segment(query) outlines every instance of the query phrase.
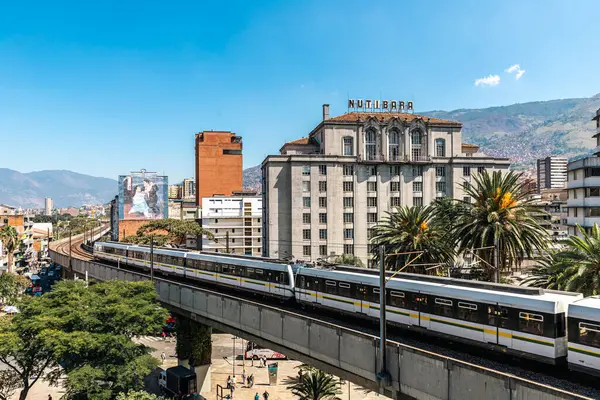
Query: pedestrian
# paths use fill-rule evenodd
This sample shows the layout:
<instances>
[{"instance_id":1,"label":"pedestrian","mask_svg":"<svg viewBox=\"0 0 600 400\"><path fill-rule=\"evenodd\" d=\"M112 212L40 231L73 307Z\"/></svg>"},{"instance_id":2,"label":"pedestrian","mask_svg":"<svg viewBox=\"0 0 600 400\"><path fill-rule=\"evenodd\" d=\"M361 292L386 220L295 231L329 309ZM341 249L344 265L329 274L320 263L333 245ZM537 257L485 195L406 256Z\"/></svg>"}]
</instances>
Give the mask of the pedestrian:
<instances>
[{"instance_id":1,"label":"pedestrian","mask_svg":"<svg viewBox=\"0 0 600 400\"><path fill-rule=\"evenodd\" d=\"M232 379L232 387L235 388L236 386L236 376L234 375Z\"/></svg>"},{"instance_id":2,"label":"pedestrian","mask_svg":"<svg viewBox=\"0 0 600 400\"><path fill-rule=\"evenodd\" d=\"M257 391L254 397L254 400L260 400L260 397Z\"/></svg>"},{"instance_id":3,"label":"pedestrian","mask_svg":"<svg viewBox=\"0 0 600 400\"><path fill-rule=\"evenodd\" d=\"M231 387L231 382L232 384L231 377L232 376L228 376L226 383L227 381L227 389L230 389Z\"/></svg>"},{"instance_id":4,"label":"pedestrian","mask_svg":"<svg viewBox=\"0 0 600 400\"><path fill-rule=\"evenodd\" d=\"M263 398L264 400L268 400L269 396L269 395L268 391L265 390L264 394L263 392Z\"/></svg>"},{"instance_id":5,"label":"pedestrian","mask_svg":"<svg viewBox=\"0 0 600 400\"><path fill-rule=\"evenodd\" d=\"M164 363L166 359L166 355L164 351L161 354L162 365L163 363L164 365Z\"/></svg>"},{"instance_id":6,"label":"pedestrian","mask_svg":"<svg viewBox=\"0 0 600 400\"><path fill-rule=\"evenodd\" d=\"M267 357L265 356L263 356L263 366L265 366L266 368L267 364Z\"/></svg>"},{"instance_id":7,"label":"pedestrian","mask_svg":"<svg viewBox=\"0 0 600 400\"><path fill-rule=\"evenodd\" d=\"M52 397L49 393L48 398L48 400L52 400Z\"/></svg>"},{"instance_id":8,"label":"pedestrian","mask_svg":"<svg viewBox=\"0 0 600 400\"><path fill-rule=\"evenodd\" d=\"M241 382L243 386L246 382L246 376L245 371L243 371L242 376Z\"/></svg>"},{"instance_id":9,"label":"pedestrian","mask_svg":"<svg viewBox=\"0 0 600 400\"><path fill-rule=\"evenodd\" d=\"M166 334L164 330L163 329L161 336L162 336L162 340L165 341L166 339Z\"/></svg>"},{"instance_id":10,"label":"pedestrian","mask_svg":"<svg viewBox=\"0 0 600 400\"><path fill-rule=\"evenodd\" d=\"M235 399L234 398L235 385L232 385L230 389L231 397L231 399Z\"/></svg>"}]
</instances>

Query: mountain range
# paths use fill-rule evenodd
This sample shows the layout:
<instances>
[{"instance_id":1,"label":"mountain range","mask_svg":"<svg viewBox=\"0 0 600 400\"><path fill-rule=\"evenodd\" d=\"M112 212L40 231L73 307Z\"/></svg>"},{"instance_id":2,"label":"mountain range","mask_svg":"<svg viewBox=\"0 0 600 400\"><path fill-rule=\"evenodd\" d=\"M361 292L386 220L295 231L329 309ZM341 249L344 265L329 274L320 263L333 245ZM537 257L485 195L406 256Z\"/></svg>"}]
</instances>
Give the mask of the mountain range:
<instances>
[{"instance_id":1,"label":"mountain range","mask_svg":"<svg viewBox=\"0 0 600 400\"><path fill-rule=\"evenodd\" d=\"M592 97L555 100L517 104L479 109L461 109L450 111L430 111L419 114L462 122L463 143L471 143L479 145L485 154L510 158L514 167L529 167L534 164L536 159L552 155L562 155L571 158L589 154L595 146L595 141L592 137L595 132L595 126L591 119L600 107L600 93ZM112 179L95 177L64 170L52 170L24 173L0 167L0 203L29 208L40 208L44 206L44 197L53 197L54 207L79 206L85 204L105 204L113 198L117 191L117 182ZM260 166L254 166L243 171L244 188L261 191L261 173Z\"/></svg>"},{"instance_id":2,"label":"mountain range","mask_svg":"<svg viewBox=\"0 0 600 400\"><path fill-rule=\"evenodd\" d=\"M59 208L71 206L78 207L84 204L104 204L111 200L117 194L117 181L109 178L95 177L64 170L48 170L23 173L5 168L0 168L0 202L11 206L27 208L43 208L45 197L52 197L54 207Z\"/></svg>"}]
</instances>

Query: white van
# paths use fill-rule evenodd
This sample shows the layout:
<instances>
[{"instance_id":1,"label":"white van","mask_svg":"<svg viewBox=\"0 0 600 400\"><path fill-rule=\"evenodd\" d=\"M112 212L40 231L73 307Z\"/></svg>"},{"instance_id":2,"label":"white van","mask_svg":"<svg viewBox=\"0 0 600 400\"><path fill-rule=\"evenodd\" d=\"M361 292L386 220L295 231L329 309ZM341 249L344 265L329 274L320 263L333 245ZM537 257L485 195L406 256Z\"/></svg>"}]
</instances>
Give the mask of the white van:
<instances>
[{"instance_id":1,"label":"white van","mask_svg":"<svg viewBox=\"0 0 600 400\"><path fill-rule=\"evenodd\" d=\"M252 359L257 360L265 357L268 359L288 359L285 355L274 351L269 349L263 348L249 341L245 353L245 359Z\"/></svg>"}]
</instances>

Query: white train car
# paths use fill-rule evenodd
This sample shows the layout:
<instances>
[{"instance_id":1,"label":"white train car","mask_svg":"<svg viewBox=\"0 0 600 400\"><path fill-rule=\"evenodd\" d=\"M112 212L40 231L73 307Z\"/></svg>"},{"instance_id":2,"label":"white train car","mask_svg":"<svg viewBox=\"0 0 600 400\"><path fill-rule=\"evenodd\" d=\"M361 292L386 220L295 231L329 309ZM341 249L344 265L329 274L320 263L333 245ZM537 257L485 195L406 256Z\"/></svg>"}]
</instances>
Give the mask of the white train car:
<instances>
[{"instance_id":1,"label":"white train car","mask_svg":"<svg viewBox=\"0 0 600 400\"><path fill-rule=\"evenodd\" d=\"M107 242L102 242L96 241L94 244L94 258L105 260L107 260L118 263L127 263L127 251L130 245L117 243Z\"/></svg>"},{"instance_id":2,"label":"white train car","mask_svg":"<svg viewBox=\"0 0 600 400\"><path fill-rule=\"evenodd\" d=\"M568 310L568 361L570 369L583 372L594 375L600 376L600 296L594 296L571 303Z\"/></svg>"},{"instance_id":3,"label":"white train car","mask_svg":"<svg viewBox=\"0 0 600 400\"><path fill-rule=\"evenodd\" d=\"M386 315L389 323L421 330L481 345L489 345L495 349L553 364L563 361L567 355L566 320L565 316L568 304L583 297L579 294L523 288L511 288L505 285L481 285L459 286L455 279L443 284L423 276L423 280L403 279L391 279L386 286ZM301 303L332 309L374 319L379 318L379 280L377 276L348 272L302 268L296 277L296 299Z\"/></svg>"}]
</instances>

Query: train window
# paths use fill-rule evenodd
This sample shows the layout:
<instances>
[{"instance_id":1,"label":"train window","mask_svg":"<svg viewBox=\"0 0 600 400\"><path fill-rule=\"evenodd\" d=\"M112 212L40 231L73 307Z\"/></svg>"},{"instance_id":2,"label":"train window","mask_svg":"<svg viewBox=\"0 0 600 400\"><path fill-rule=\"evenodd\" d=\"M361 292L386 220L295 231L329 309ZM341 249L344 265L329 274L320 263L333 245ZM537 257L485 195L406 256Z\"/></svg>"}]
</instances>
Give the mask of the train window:
<instances>
[{"instance_id":1,"label":"train window","mask_svg":"<svg viewBox=\"0 0 600 400\"><path fill-rule=\"evenodd\" d=\"M263 274L263 270L261 269L256 269L255 272L257 275L262 276Z\"/></svg>"},{"instance_id":2,"label":"train window","mask_svg":"<svg viewBox=\"0 0 600 400\"><path fill-rule=\"evenodd\" d=\"M509 328L509 320L508 309L504 307L498 306L488 306L488 324L494 326L498 326L504 328Z\"/></svg>"},{"instance_id":3,"label":"train window","mask_svg":"<svg viewBox=\"0 0 600 400\"><path fill-rule=\"evenodd\" d=\"M328 280L326 280L325 283L325 289L326 293L332 294L336 294L337 292L336 282Z\"/></svg>"},{"instance_id":4,"label":"train window","mask_svg":"<svg viewBox=\"0 0 600 400\"><path fill-rule=\"evenodd\" d=\"M593 324L589 323L579 322L579 343L585 345L597 348L600 348L600 325Z\"/></svg>"},{"instance_id":5,"label":"train window","mask_svg":"<svg viewBox=\"0 0 600 400\"><path fill-rule=\"evenodd\" d=\"M519 331L529 333L540 336L543 336L543 316L536 314L532 314L523 312L519 312L519 320L518 329Z\"/></svg>"},{"instance_id":6,"label":"train window","mask_svg":"<svg viewBox=\"0 0 600 400\"><path fill-rule=\"evenodd\" d=\"M428 302L428 297L425 295L418 293L413 293L411 296L411 302L410 307L412 310L419 311L426 311Z\"/></svg>"},{"instance_id":7,"label":"train window","mask_svg":"<svg viewBox=\"0 0 600 400\"><path fill-rule=\"evenodd\" d=\"M254 269L252 268L246 268L246 276L250 277L254 275Z\"/></svg>"},{"instance_id":8,"label":"train window","mask_svg":"<svg viewBox=\"0 0 600 400\"><path fill-rule=\"evenodd\" d=\"M403 292L391 291L390 294L390 305L404 308L405 306L405 295Z\"/></svg>"},{"instance_id":9,"label":"train window","mask_svg":"<svg viewBox=\"0 0 600 400\"><path fill-rule=\"evenodd\" d=\"M434 313L438 315L449 317L453 317L453 310L452 306L453 302L451 300L439 298L436 298L434 304Z\"/></svg>"},{"instance_id":10,"label":"train window","mask_svg":"<svg viewBox=\"0 0 600 400\"><path fill-rule=\"evenodd\" d=\"M339 285L339 289L338 294L341 296L347 297L351 297L351 292L350 288L351 288L350 284L342 282L340 282Z\"/></svg>"},{"instance_id":11,"label":"train window","mask_svg":"<svg viewBox=\"0 0 600 400\"><path fill-rule=\"evenodd\" d=\"M476 304L462 302L458 302L458 318L462 320L473 322L478 322L478 318L477 311L478 308Z\"/></svg>"}]
</instances>

